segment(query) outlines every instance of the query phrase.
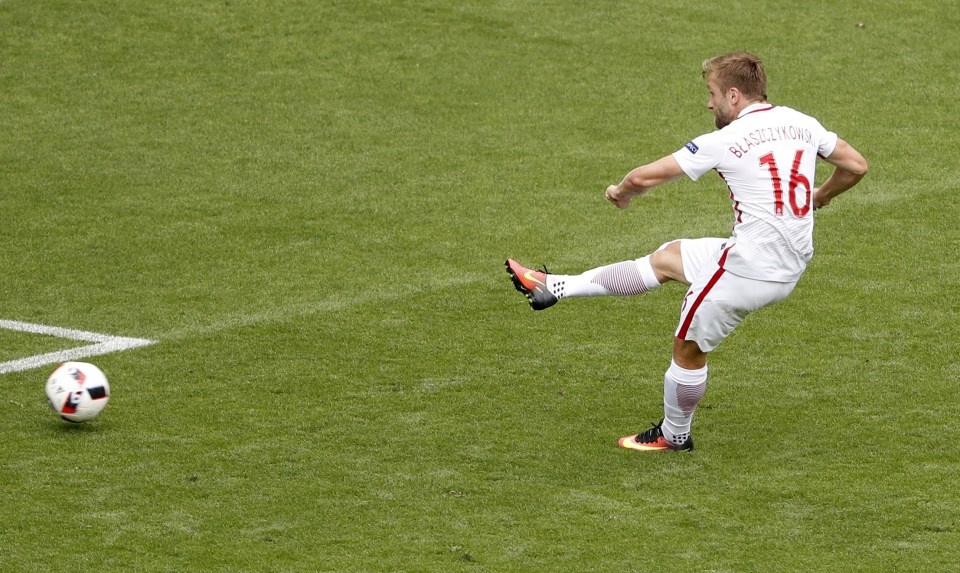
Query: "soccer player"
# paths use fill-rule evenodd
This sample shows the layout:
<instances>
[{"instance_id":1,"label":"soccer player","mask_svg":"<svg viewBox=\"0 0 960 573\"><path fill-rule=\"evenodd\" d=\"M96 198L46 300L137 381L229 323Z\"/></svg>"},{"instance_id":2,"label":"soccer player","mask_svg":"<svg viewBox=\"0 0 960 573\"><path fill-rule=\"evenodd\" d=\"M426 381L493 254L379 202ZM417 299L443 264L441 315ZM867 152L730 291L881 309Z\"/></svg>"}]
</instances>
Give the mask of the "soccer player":
<instances>
[{"instance_id":1,"label":"soccer player","mask_svg":"<svg viewBox=\"0 0 960 573\"><path fill-rule=\"evenodd\" d=\"M619 447L643 451L676 451L693 449L691 426L696 408L707 388L707 357L750 313L788 297L813 255L814 210L827 206L833 198L857 184L867 172L868 164L859 152L809 115L767 102L766 77L761 60L748 52L733 52L707 60L701 70L710 94L706 107L714 113L717 130L697 137L674 153L630 171L619 184L608 186L604 197L618 208L627 209L632 198L685 175L694 181L714 169L729 188L735 222L730 238L679 239L663 244L659 249L639 259L598 267L578 275L558 275L526 268L509 258L505 264L516 288L527 297L533 309L542 310L565 298L612 295L639 295L672 280L688 285L673 343L672 361L664 376L663 420L646 431L619 439ZM818 188L813 187L818 156L834 166L833 174Z\"/></svg>"}]
</instances>

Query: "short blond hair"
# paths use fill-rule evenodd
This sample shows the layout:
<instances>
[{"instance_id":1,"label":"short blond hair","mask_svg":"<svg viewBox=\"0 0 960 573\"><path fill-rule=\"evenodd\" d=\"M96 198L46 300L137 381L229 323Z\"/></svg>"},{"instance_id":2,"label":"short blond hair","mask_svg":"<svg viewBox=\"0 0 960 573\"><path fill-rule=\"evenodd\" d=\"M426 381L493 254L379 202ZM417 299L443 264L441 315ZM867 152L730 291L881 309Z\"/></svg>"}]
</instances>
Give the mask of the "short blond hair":
<instances>
[{"instance_id":1,"label":"short blond hair","mask_svg":"<svg viewBox=\"0 0 960 573\"><path fill-rule=\"evenodd\" d=\"M767 81L762 62L757 56L745 51L735 51L706 60L703 64L703 77L708 80L712 78L717 87L724 91L732 87L736 88L745 96L750 99L767 99L766 88Z\"/></svg>"}]
</instances>

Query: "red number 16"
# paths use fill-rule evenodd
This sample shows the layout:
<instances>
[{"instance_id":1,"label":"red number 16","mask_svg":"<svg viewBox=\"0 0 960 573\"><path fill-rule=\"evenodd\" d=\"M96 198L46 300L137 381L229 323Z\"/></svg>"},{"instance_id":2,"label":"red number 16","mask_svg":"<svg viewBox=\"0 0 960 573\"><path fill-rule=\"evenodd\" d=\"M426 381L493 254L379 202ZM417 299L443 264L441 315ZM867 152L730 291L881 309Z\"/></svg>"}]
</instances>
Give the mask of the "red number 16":
<instances>
[{"instance_id":1,"label":"red number 16","mask_svg":"<svg viewBox=\"0 0 960 573\"><path fill-rule=\"evenodd\" d=\"M809 179L798 171L805 150L801 149L796 151L791 171L788 192L792 211L797 217L802 218L810 212L811 206L811 187ZM771 152L759 158L760 165L766 165L770 172L774 188L775 214L779 217L783 216L783 193L780 175L773 153ZM802 207L797 204L797 189L801 185L805 190L805 202Z\"/></svg>"}]
</instances>

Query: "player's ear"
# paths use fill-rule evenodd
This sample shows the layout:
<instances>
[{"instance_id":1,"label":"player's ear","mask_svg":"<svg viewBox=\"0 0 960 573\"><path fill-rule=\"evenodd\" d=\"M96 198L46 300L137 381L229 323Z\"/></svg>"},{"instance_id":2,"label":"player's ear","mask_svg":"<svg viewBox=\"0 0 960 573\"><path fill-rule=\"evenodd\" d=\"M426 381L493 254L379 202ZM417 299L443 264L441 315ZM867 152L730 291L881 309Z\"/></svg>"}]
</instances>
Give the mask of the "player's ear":
<instances>
[{"instance_id":1,"label":"player's ear","mask_svg":"<svg viewBox=\"0 0 960 573\"><path fill-rule=\"evenodd\" d=\"M735 87L728 88L727 97L729 102L734 105L738 103L743 95L739 91L739 89Z\"/></svg>"}]
</instances>

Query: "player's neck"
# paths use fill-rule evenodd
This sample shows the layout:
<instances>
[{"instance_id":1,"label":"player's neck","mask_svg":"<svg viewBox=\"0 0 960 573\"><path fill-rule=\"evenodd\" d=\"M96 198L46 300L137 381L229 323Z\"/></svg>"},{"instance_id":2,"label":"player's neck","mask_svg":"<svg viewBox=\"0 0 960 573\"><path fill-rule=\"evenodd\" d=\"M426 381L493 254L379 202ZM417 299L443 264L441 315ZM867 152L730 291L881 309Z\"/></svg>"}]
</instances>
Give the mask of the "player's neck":
<instances>
[{"instance_id":1,"label":"player's neck","mask_svg":"<svg viewBox=\"0 0 960 573\"><path fill-rule=\"evenodd\" d=\"M747 113L766 107L771 105L764 99L758 99L754 100L741 102L741 105L737 106L737 118L741 117Z\"/></svg>"}]
</instances>

